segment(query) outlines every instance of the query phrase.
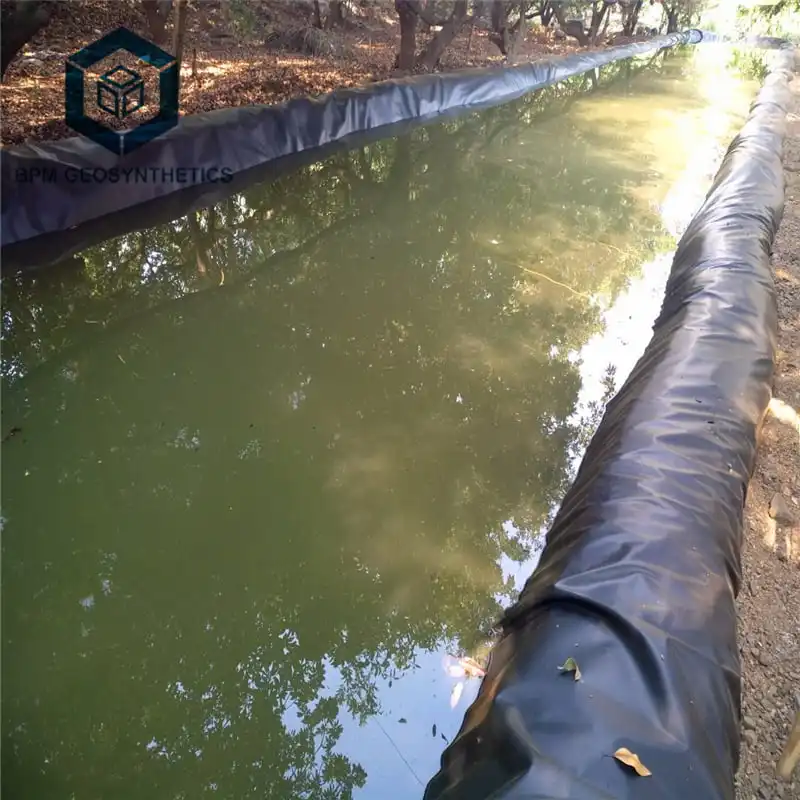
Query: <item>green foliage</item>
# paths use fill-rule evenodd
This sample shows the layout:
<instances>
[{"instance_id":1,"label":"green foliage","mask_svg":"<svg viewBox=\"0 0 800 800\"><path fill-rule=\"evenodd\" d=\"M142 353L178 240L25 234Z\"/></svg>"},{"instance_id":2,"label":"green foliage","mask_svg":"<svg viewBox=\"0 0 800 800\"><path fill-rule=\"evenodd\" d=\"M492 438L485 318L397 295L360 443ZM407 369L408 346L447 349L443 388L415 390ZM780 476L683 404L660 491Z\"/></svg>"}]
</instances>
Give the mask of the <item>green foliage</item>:
<instances>
[{"instance_id":1,"label":"green foliage","mask_svg":"<svg viewBox=\"0 0 800 800\"><path fill-rule=\"evenodd\" d=\"M761 84L769 73L769 66L763 53L749 48L736 48L733 52L729 63L729 67L735 70L744 78L750 80L756 80Z\"/></svg>"},{"instance_id":2,"label":"green foliage","mask_svg":"<svg viewBox=\"0 0 800 800\"><path fill-rule=\"evenodd\" d=\"M761 5L749 7L739 6L735 23L735 32L740 35L755 35L774 36L800 42L800 0L781 0L771 5Z\"/></svg>"}]
</instances>

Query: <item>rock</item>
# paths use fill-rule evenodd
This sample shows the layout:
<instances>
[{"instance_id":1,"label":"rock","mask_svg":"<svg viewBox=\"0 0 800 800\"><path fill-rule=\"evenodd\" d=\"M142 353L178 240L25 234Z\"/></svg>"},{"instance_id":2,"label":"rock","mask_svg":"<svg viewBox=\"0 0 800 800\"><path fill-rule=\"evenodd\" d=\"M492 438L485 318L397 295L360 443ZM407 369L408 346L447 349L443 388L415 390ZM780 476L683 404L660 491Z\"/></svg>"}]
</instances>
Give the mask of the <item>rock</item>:
<instances>
[{"instance_id":1,"label":"rock","mask_svg":"<svg viewBox=\"0 0 800 800\"><path fill-rule=\"evenodd\" d=\"M747 730L742 734L742 739L748 746L752 748L755 744L757 740L757 736L754 730Z\"/></svg>"},{"instance_id":2,"label":"rock","mask_svg":"<svg viewBox=\"0 0 800 800\"><path fill-rule=\"evenodd\" d=\"M790 525L794 525L794 516L782 494L775 493L772 498L769 509L769 516L781 524Z\"/></svg>"},{"instance_id":3,"label":"rock","mask_svg":"<svg viewBox=\"0 0 800 800\"><path fill-rule=\"evenodd\" d=\"M750 777L750 781L751 787L753 791L758 791L761 781L761 776L759 772L754 772Z\"/></svg>"},{"instance_id":4,"label":"rock","mask_svg":"<svg viewBox=\"0 0 800 800\"><path fill-rule=\"evenodd\" d=\"M746 715L742 719L742 727L746 730L755 730L757 726L755 721L753 717Z\"/></svg>"},{"instance_id":5,"label":"rock","mask_svg":"<svg viewBox=\"0 0 800 800\"><path fill-rule=\"evenodd\" d=\"M764 652L762 652L758 657L758 663L765 667L769 667L772 663L772 659L770 655Z\"/></svg>"},{"instance_id":6,"label":"rock","mask_svg":"<svg viewBox=\"0 0 800 800\"><path fill-rule=\"evenodd\" d=\"M770 703L775 696L777 692L777 688L774 684L769 686L765 693L765 701Z\"/></svg>"}]
</instances>

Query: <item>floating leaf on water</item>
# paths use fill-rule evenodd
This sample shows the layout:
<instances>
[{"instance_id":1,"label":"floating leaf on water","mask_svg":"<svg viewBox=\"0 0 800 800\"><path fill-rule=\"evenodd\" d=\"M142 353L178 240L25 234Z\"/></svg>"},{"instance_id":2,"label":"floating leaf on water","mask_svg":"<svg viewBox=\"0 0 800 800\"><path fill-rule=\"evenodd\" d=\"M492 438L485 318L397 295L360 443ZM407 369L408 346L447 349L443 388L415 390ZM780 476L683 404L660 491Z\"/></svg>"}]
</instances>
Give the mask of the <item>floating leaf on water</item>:
<instances>
[{"instance_id":1,"label":"floating leaf on water","mask_svg":"<svg viewBox=\"0 0 800 800\"><path fill-rule=\"evenodd\" d=\"M574 658L570 657L566 659L563 665L559 666L559 670L563 672L574 672L574 680L577 681L581 679L581 673L577 663Z\"/></svg>"},{"instance_id":2,"label":"floating leaf on water","mask_svg":"<svg viewBox=\"0 0 800 800\"><path fill-rule=\"evenodd\" d=\"M615 759L631 768L640 776L645 777L653 775L641 762L637 754L631 752L629 749L622 747L615 751L613 755Z\"/></svg>"},{"instance_id":3,"label":"floating leaf on water","mask_svg":"<svg viewBox=\"0 0 800 800\"><path fill-rule=\"evenodd\" d=\"M444 740L446 742L448 741L446 737L442 732L440 735L443 741Z\"/></svg>"},{"instance_id":4,"label":"floating leaf on water","mask_svg":"<svg viewBox=\"0 0 800 800\"><path fill-rule=\"evenodd\" d=\"M432 727L432 735L435 739L437 732L437 727L435 723L434 723Z\"/></svg>"},{"instance_id":5,"label":"floating leaf on water","mask_svg":"<svg viewBox=\"0 0 800 800\"><path fill-rule=\"evenodd\" d=\"M406 724L407 722L408 721L404 718L401 718L397 721L401 724Z\"/></svg>"}]
</instances>

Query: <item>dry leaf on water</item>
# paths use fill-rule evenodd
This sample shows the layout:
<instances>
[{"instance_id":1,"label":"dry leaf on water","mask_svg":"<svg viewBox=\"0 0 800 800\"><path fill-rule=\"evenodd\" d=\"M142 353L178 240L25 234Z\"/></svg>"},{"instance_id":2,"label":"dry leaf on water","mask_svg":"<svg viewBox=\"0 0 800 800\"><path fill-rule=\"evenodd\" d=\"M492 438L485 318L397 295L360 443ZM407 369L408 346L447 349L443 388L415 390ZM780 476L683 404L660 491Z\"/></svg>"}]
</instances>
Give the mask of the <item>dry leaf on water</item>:
<instances>
[{"instance_id":1,"label":"dry leaf on water","mask_svg":"<svg viewBox=\"0 0 800 800\"><path fill-rule=\"evenodd\" d=\"M559 666L559 670L563 672L574 672L574 680L577 681L581 679L581 673L577 663L573 657L568 657L563 665Z\"/></svg>"},{"instance_id":2,"label":"dry leaf on water","mask_svg":"<svg viewBox=\"0 0 800 800\"><path fill-rule=\"evenodd\" d=\"M640 776L645 777L653 775L641 762L638 755L623 747L614 752L614 758L634 770Z\"/></svg>"}]
</instances>

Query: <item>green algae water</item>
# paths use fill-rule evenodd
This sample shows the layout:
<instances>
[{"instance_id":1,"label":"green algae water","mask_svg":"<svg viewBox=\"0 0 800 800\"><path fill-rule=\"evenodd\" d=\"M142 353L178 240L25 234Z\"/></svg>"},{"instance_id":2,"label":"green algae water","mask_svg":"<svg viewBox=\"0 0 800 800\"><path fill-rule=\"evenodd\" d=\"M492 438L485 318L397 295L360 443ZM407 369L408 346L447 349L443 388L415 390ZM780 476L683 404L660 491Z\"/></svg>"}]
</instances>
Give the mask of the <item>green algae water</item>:
<instances>
[{"instance_id":1,"label":"green algae water","mask_svg":"<svg viewBox=\"0 0 800 800\"><path fill-rule=\"evenodd\" d=\"M709 47L611 67L542 91L513 104L442 122L330 157L170 223L104 241L46 271L4 278L2 374L2 757L4 797L43 800L419 797L478 688L481 662L495 621L533 567L548 524L607 399L646 345L676 238L706 191L721 154L746 114L756 86L727 71L721 49Z\"/></svg>"}]
</instances>

